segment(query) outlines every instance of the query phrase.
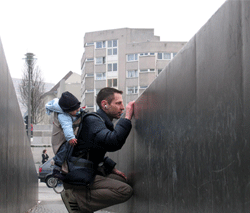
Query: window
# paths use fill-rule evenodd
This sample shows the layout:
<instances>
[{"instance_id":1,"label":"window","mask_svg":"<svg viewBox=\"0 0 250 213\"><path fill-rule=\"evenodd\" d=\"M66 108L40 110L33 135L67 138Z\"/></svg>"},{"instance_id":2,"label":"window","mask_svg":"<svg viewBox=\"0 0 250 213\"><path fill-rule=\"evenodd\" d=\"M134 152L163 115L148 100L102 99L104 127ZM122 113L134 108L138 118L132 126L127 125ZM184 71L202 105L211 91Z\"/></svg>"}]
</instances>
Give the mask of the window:
<instances>
[{"instance_id":1,"label":"window","mask_svg":"<svg viewBox=\"0 0 250 213\"><path fill-rule=\"evenodd\" d=\"M108 49L108 55L112 55L113 51L113 49Z\"/></svg>"},{"instance_id":2,"label":"window","mask_svg":"<svg viewBox=\"0 0 250 213\"><path fill-rule=\"evenodd\" d=\"M155 69L143 69L141 70L139 71L141 72L155 72Z\"/></svg>"},{"instance_id":3,"label":"window","mask_svg":"<svg viewBox=\"0 0 250 213\"><path fill-rule=\"evenodd\" d=\"M108 70L109 72L116 71L117 71L117 63L109 63L108 66Z\"/></svg>"},{"instance_id":4,"label":"window","mask_svg":"<svg viewBox=\"0 0 250 213\"><path fill-rule=\"evenodd\" d=\"M96 80L105 80L106 78L106 73L96 73Z\"/></svg>"},{"instance_id":5,"label":"window","mask_svg":"<svg viewBox=\"0 0 250 213\"><path fill-rule=\"evenodd\" d=\"M137 61L138 59L138 54L128 54L127 57L127 61Z\"/></svg>"},{"instance_id":6,"label":"window","mask_svg":"<svg viewBox=\"0 0 250 213\"><path fill-rule=\"evenodd\" d=\"M171 60L171 53L158 53L158 59L169 60Z\"/></svg>"},{"instance_id":7,"label":"window","mask_svg":"<svg viewBox=\"0 0 250 213\"><path fill-rule=\"evenodd\" d=\"M113 55L117 55L117 48L114 48L113 51Z\"/></svg>"},{"instance_id":8,"label":"window","mask_svg":"<svg viewBox=\"0 0 250 213\"><path fill-rule=\"evenodd\" d=\"M167 59L171 59L171 53L164 53L163 55L165 56L162 58Z\"/></svg>"},{"instance_id":9,"label":"window","mask_svg":"<svg viewBox=\"0 0 250 213\"><path fill-rule=\"evenodd\" d=\"M140 56L146 56L151 55L155 55L155 53L140 53Z\"/></svg>"},{"instance_id":10,"label":"window","mask_svg":"<svg viewBox=\"0 0 250 213\"><path fill-rule=\"evenodd\" d=\"M156 58L161 59L162 59L162 53L158 53L158 57Z\"/></svg>"},{"instance_id":11,"label":"window","mask_svg":"<svg viewBox=\"0 0 250 213\"><path fill-rule=\"evenodd\" d=\"M92 42L90 43L86 43L86 46L93 46L95 44Z\"/></svg>"},{"instance_id":12,"label":"window","mask_svg":"<svg viewBox=\"0 0 250 213\"><path fill-rule=\"evenodd\" d=\"M87 62L94 61L94 58L87 58L86 60Z\"/></svg>"},{"instance_id":13,"label":"window","mask_svg":"<svg viewBox=\"0 0 250 213\"><path fill-rule=\"evenodd\" d=\"M175 57L177 54L178 53L173 53L173 57Z\"/></svg>"},{"instance_id":14,"label":"window","mask_svg":"<svg viewBox=\"0 0 250 213\"><path fill-rule=\"evenodd\" d=\"M112 41L113 40L109 41L108 42L108 48L109 48L113 46Z\"/></svg>"},{"instance_id":15,"label":"window","mask_svg":"<svg viewBox=\"0 0 250 213\"><path fill-rule=\"evenodd\" d=\"M108 55L117 55L117 48L113 48L115 49L108 49Z\"/></svg>"},{"instance_id":16,"label":"window","mask_svg":"<svg viewBox=\"0 0 250 213\"><path fill-rule=\"evenodd\" d=\"M105 57L97 57L96 60L96 64L105 64Z\"/></svg>"},{"instance_id":17,"label":"window","mask_svg":"<svg viewBox=\"0 0 250 213\"><path fill-rule=\"evenodd\" d=\"M112 40L108 41L108 48L113 47L117 47L117 40Z\"/></svg>"},{"instance_id":18,"label":"window","mask_svg":"<svg viewBox=\"0 0 250 213\"><path fill-rule=\"evenodd\" d=\"M130 70L132 71L127 71L127 77L129 78L133 78L138 77L138 70Z\"/></svg>"},{"instance_id":19,"label":"window","mask_svg":"<svg viewBox=\"0 0 250 213\"><path fill-rule=\"evenodd\" d=\"M162 69L158 69L158 74L161 74L159 73L163 70Z\"/></svg>"},{"instance_id":20,"label":"window","mask_svg":"<svg viewBox=\"0 0 250 213\"><path fill-rule=\"evenodd\" d=\"M149 86L140 86L140 89L145 89Z\"/></svg>"},{"instance_id":21,"label":"window","mask_svg":"<svg viewBox=\"0 0 250 213\"><path fill-rule=\"evenodd\" d=\"M113 63L113 71L117 71L117 63Z\"/></svg>"},{"instance_id":22,"label":"window","mask_svg":"<svg viewBox=\"0 0 250 213\"><path fill-rule=\"evenodd\" d=\"M90 90L86 90L86 93L93 93L95 91L92 89L88 89Z\"/></svg>"},{"instance_id":23,"label":"window","mask_svg":"<svg viewBox=\"0 0 250 213\"><path fill-rule=\"evenodd\" d=\"M117 87L117 79L108 79L108 87Z\"/></svg>"},{"instance_id":24,"label":"window","mask_svg":"<svg viewBox=\"0 0 250 213\"><path fill-rule=\"evenodd\" d=\"M138 87L136 86L132 87L128 87L127 90L127 94L137 94L138 92Z\"/></svg>"},{"instance_id":25,"label":"window","mask_svg":"<svg viewBox=\"0 0 250 213\"><path fill-rule=\"evenodd\" d=\"M91 73L89 73L85 75L87 76L85 77L93 77L95 75Z\"/></svg>"},{"instance_id":26,"label":"window","mask_svg":"<svg viewBox=\"0 0 250 213\"><path fill-rule=\"evenodd\" d=\"M110 55L117 55L117 40L111 40L109 41L108 42L108 50L107 54Z\"/></svg>"},{"instance_id":27,"label":"window","mask_svg":"<svg viewBox=\"0 0 250 213\"><path fill-rule=\"evenodd\" d=\"M101 48L105 48L106 46L106 41L99 41L101 42L96 42L96 49Z\"/></svg>"}]
</instances>

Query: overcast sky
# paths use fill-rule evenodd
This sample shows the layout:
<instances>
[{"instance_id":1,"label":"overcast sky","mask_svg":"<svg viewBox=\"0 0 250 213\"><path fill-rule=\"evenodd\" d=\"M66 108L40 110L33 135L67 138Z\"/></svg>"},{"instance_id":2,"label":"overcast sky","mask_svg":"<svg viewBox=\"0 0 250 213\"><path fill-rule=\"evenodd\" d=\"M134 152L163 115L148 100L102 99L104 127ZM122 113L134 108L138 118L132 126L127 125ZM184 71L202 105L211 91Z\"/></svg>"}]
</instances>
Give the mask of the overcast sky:
<instances>
[{"instance_id":1,"label":"overcast sky","mask_svg":"<svg viewBox=\"0 0 250 213\"><path fill-rule=\"evenodd\" d=\"M56 83L70 71L80 74L80 61L84 51L83 44L84 33L88 32L122 28L154 28L155 35L160 36L161 41L189 41L209 19L221 6L227 0L153 0L155 1L129 0L124 1L114 0L73 0L69 1L63 0L0 0L0 35L11 76L15 78L21 78L25 55L28 51L34 53L37 59L37 63L41 69L44 80L50 83Z\"/></svg>"}]
</instances>

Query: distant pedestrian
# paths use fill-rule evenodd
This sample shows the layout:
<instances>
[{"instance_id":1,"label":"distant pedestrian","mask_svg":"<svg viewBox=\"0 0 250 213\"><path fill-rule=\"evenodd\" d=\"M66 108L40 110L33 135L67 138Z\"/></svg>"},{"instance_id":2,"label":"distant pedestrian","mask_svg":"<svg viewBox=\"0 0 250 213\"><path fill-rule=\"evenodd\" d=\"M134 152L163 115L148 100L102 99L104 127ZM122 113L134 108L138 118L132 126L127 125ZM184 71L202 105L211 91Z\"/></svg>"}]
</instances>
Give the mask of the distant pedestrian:
<instances>
[{"instance_id":1,"label":"distant pedestrian","mask_svg":"<svg viewBox=\"0 0 250 213\"><path fill-rule=\"evenodd\" d=\"M47 160L48 162L49 157L47 153L47 150L45 149L43 150L42 159L42 164L44 164Z\"/></svg>"}]
</instances>

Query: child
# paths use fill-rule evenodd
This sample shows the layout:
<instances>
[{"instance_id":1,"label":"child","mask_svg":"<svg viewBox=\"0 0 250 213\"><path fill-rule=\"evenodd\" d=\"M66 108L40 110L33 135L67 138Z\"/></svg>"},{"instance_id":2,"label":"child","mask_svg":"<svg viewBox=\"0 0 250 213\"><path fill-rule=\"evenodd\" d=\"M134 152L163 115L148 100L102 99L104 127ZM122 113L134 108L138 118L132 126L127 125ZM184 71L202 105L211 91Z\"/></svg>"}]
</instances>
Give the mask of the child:
<instances>
[{"instance_id":1,"label":"child","mask_svg":"<svg viewBox=\"0 0 250 213\"><path fill-rule=\"evenodd\" d=\"M55 155L54 159L53 157L54 163L53 176L63 180L64 176L60 172L68 151L69 144L73 146L77 143L74 132L73 127L73 123L80 118L80 114L82 110L80 107L80 103L74 95L67 91L63 93L60 99L56 98L49 102L45 106L46 112L49 116L54 111L53 133L52 138L52 145ZM54 137L59 132L59 136ZM60 124L59 128L56 123ZM55 132L54 128L58 128ZM59 123L55 121L58 119ZM62 133L61 129L63 131L63 135ZM68 143L64 142L67 141Z\"/></svg>"}]
</instances>

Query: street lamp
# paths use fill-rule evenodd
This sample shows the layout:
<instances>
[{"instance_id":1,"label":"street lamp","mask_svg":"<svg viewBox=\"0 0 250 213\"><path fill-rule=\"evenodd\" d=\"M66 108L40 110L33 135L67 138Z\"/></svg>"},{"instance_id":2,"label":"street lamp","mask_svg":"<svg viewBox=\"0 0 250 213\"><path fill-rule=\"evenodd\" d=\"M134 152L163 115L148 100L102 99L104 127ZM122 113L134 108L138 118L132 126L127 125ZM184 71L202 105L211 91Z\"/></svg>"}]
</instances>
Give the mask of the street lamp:
<instances>
[{"instance_id":1,"label":"street lamp","mask_svg":"<svg viewBox=\"0 0 250 213\"><path fill-rule=\"evenodd\" d=\"M25 54L26 58L25 59L28 66L28 139L31 144L31 79L33 71L33 68L34 60L33 56L36 56L32 53L27 53Z\"/></svg>"}]
</instances>

